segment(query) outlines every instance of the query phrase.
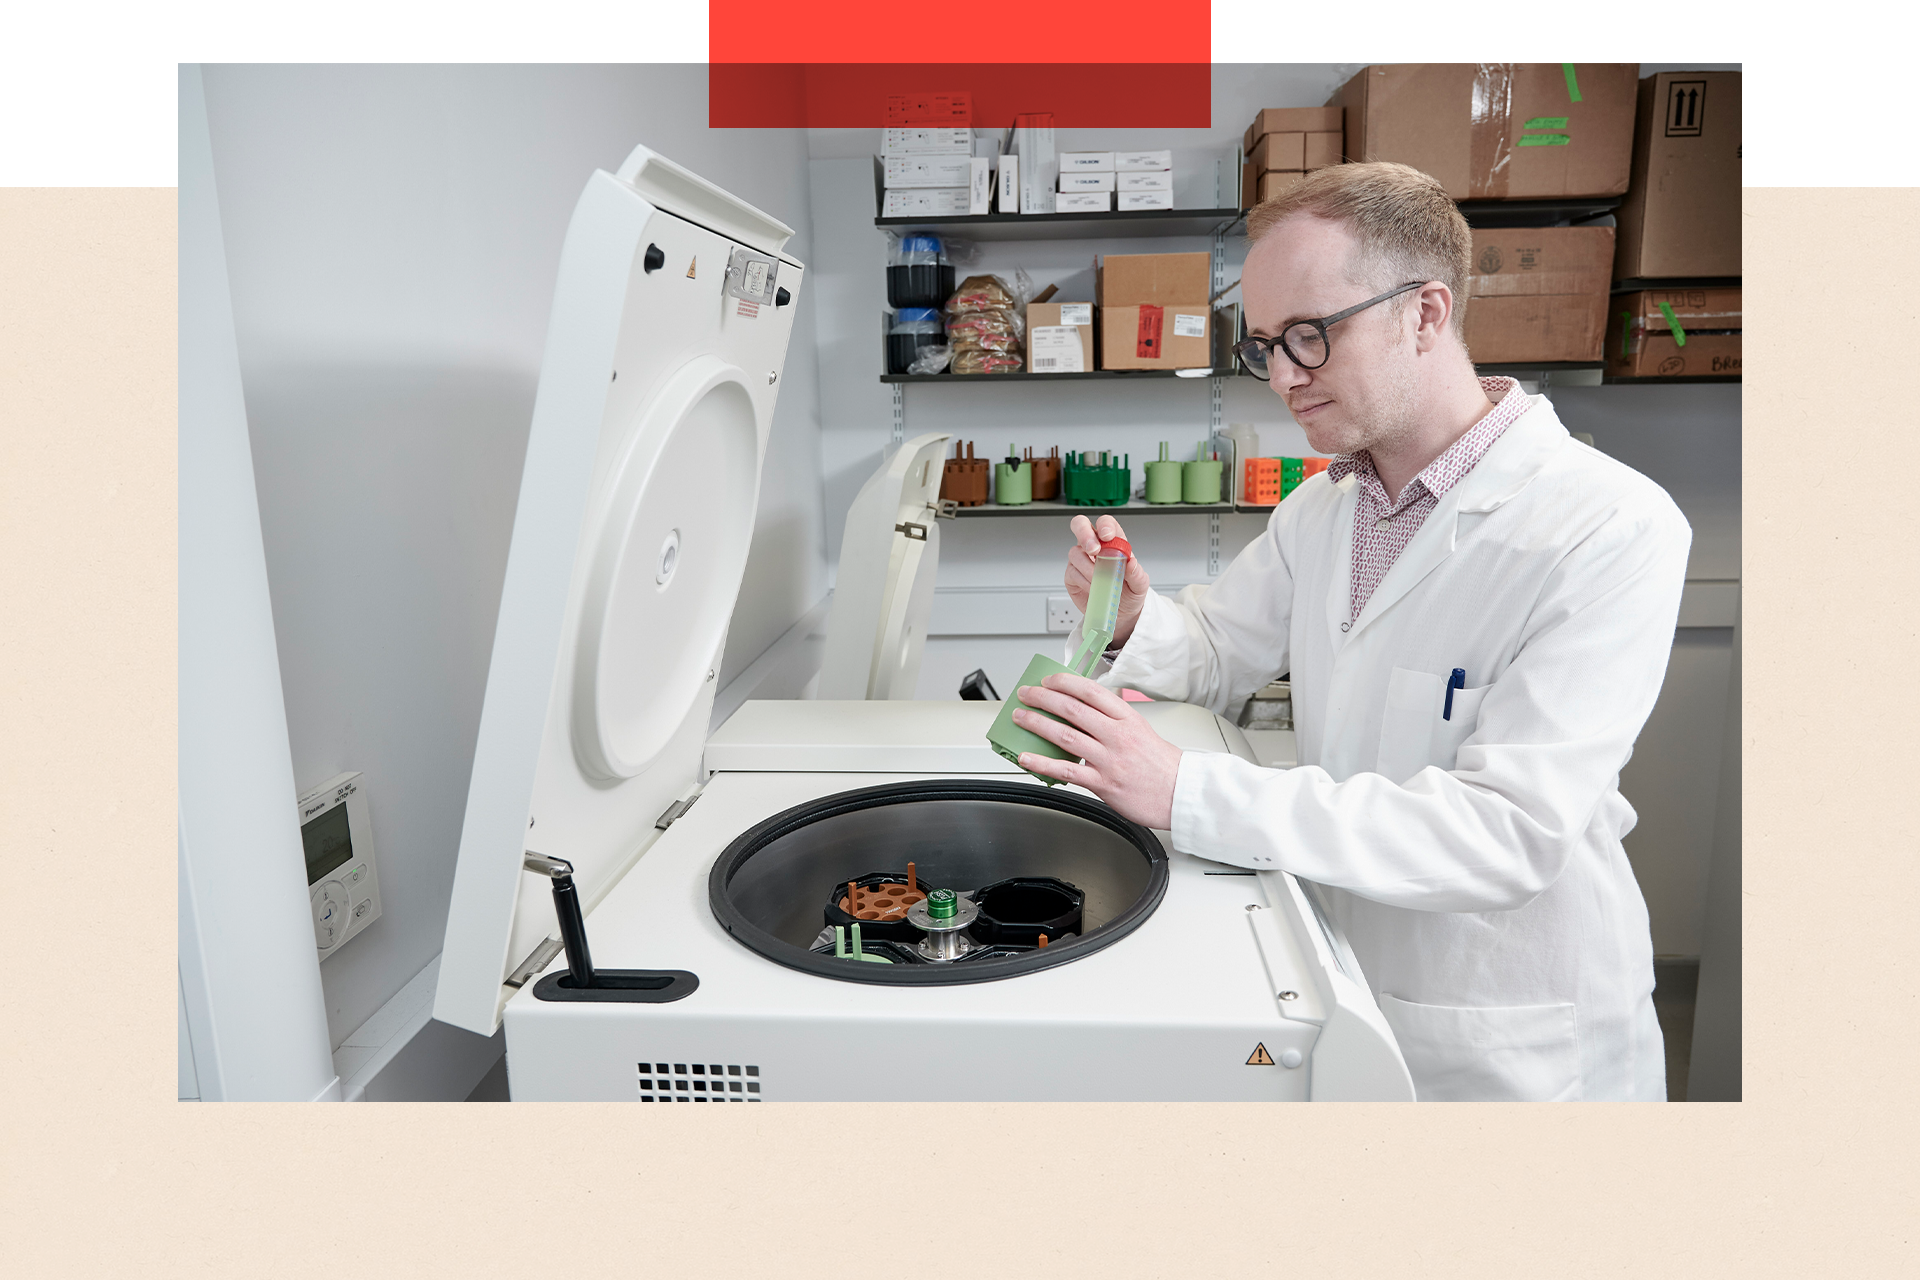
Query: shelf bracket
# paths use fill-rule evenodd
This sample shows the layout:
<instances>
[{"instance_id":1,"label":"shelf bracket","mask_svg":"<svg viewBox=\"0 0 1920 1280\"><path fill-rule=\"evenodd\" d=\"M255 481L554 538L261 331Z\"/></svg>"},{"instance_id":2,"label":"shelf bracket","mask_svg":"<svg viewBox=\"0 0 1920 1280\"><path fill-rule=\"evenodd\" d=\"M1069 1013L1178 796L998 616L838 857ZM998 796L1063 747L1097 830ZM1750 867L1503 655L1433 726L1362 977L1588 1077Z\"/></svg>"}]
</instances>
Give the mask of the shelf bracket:
<instances>
[{"instance_id":1,"label":"shelf bracket","mask_svg":"<svg viewBox=\"0 0 1920 1280\"><path fill-rule=\"evenodd\" d=\"M905 415L904 402L904 384L894 382L891 386L892 392L891 417L891 442L896 447L903 443Z\"/></svg>"}]
</instances>

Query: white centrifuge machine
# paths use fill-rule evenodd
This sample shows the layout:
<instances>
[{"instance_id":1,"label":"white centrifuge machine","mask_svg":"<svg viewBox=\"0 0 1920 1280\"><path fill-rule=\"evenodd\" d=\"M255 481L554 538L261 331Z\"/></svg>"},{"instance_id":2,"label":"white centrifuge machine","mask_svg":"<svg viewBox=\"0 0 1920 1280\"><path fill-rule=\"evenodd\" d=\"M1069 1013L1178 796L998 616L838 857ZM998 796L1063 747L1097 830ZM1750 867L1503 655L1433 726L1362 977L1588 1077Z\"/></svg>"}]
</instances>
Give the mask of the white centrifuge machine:
<instances>
[{"instance_id":1,"label":"white centrifuge machine","mask_svg":"<svg viewBox=\"0 0 1920 1280\"><path fill-rule=\"evenodd\" d=\"M709 736L716 672L747 559L764 454L804 267L784 253L790 228L642 147L614 174L596 171L577 205L564 246L501 602L434 1009L438 1019L487 1035L505 1023L512 1098L738 1103L780 1100L1253 1100L1412 1099L1407 1069L1350 952L1305 885L1282 873L1251 873L1185 855L1084 792L1046 786L996 756L985 740L996 702L751 701ZM1199 707L1142 703L1161 734L1186 749L1249 752L1237 728Z\"/></svg>"}]
</instances>

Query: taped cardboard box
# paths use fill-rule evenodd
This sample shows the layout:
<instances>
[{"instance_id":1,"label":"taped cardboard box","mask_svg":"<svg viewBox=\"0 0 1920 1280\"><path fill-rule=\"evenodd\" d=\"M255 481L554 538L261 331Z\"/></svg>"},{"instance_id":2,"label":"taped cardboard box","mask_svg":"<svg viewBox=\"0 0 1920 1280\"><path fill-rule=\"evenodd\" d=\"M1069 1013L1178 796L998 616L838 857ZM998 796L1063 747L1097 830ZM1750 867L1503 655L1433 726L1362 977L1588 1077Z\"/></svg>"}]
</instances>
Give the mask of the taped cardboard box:
<instances>
[{"instance_id":1,"label":"taped cardboard box","mask_svg":"<svg viewBox=\"0 0 1920 1280\"><path fill-rule=\"evenodd\" d=\"M1368 66L1347 81L1329 100L1345 109L1345 157L1350 161L1392 161L1407 164L1437 178L1454 199L1535 199L1601 197L1626 193L1630 171L1638 64L1399 64Z\"/></svg>"},{"instance_id":2,"label":"taped cardboard box","mask_svg":"<svg viewBox=\"0 0 1920 1280\"><path fill-rule=\"evenodd\" d=\"M1313 132L1304 135L1304 151L1302 169L1314 170L1342 163L1344 142L1342 134L1337 132Z\"/></svg>"},{"instance_id":3,"label":"taped cardboard box","mask_svg":"<svg viewBox=\"0 0 1920 1280\"><path fill-rule=\"evenodd\" d=\"M1638 118L1627 197L1617 214L1619 232L1615 278L1726 277L1742 275L1741 190L1742 117L1740 72L1666 72L1640 80Z\"/></svg>"},{"instance_id":4,"label":"taped cardboard box","mask_svg":"<svg viewBox=\"0 0 1920 1280\"><path fill-rule=\"evenodd\" d=\"M1245 210L1276 196L1306 176L1303 171L1258 173L1250 164L1243 166L1241 190L1241 208Z\"/></svg>"},{"instance_id":5,"label":"taped cardboard box","mask_svg":"<svg viewBox=\"0 0 1920 1280\"><path fill-rule=\"evenodd\" d=\"M1271 133L1291 132L1306 133L1340 133L1343 129L1343 108L1337 104L1323 107L1270 108L1260 111L1244 135L1243 150L1250 156L1261 137Z\"/></svg>"},{"instance_id":6,"label":"taped cardboard box","mask_svg":"<svg viewBox=\"0 0 1920 1280\"><path fill-rule=\"evenodd\" d=\"M1104 255L1095 261L1096 299L1102 307L1148 305L1167 306L1203 302L1211 295L1211 256L1205 252L1128 255Z\"/></svg>"},{"instance_id":7,"label":"taped cardboard box","mask_svg":"<svg viewBox=\"0 0 1920 1280\"><path fill-rule=\"evenodd\" d=\"M1619 377L1738 377L1741 372L1741 290L1737 287L1669 290L1641 290L1611 297L1606 344L1606 374Z\"/></svg>"},{"instance_id":8,"label":"taped cardboard box","mask_svg":"<svg viewBox=\"0 0 1920 1280\"><path fill-rule=\"evenodd\" d=\"M1103 303L1099 309L1099 368L1113 370L1203 368L1212 367L1208 304L1202 300L1186 304L1113 306Z\"/></svg>"},{"instance_id":9,"label":"taped cardboard box","mask_svg":"<svg viewBox=\"0 0 1920 1280\"><path fill-rule=\"evenodd\" d=\"M1305 154L1307 134L1303 132L1268 133L1259 139L1246 158L1259 172L1306 169Z\"/></svg>"},{"instance_id":10,"label":"taped cardboard box","mask_svg":"<svg viewBox=\"0 0 1920 1280\"><path fill-rule=\"evenodd\" d=\"M1607 316L1610 271L1614 250L1614 229L1609 227L1474 229L1473 233L1473 267L1465 310L1465 331L1468 348L1477 364L1596 362L1601 359Z\"/></svg>"},{"instance_id":11,"label":"taped cardboard box","mask_svg":"<svg viewBox=\"0 0 1920 1280\"><path fill-rule=\"evenodd\" d=\"M1095 369L1094 317L1095 309L1092 303L1049 303L1030 303L1025 310L1028 335L1028 368L1031 373L1091 372Z\"/></svg>"}]
</instances>

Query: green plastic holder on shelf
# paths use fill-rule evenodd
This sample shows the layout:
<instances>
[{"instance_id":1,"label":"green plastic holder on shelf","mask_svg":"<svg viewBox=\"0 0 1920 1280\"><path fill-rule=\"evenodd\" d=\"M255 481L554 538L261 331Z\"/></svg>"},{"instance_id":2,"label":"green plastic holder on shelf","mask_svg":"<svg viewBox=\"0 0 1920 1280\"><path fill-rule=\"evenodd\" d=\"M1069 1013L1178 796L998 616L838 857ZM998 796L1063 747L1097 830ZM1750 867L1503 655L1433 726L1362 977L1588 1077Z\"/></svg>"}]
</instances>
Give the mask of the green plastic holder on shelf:
<instances>
[{"instance_id":1,"label":"green plastic holder on shelf","mask_svg":"<svg viewBox=\"0 0 1920 1280\"><path fill-rule=\"evenodd\" d=\"M1068 453L1062 475L1062 498L1070 505L1097 506L1123 505L1129 500L1131 484L1130 455L1123 455L1123 462L1112 463L1110 453L1089 451L1078 454Z\"/></svg>"},{"instance_id":2,"label":"green plastic holder on shelf","mask_svg":"<svg viewBox=\"0 0 1920 1280\"><path fill-rule=\"evenodd\" d=\"M997 505L1027 505L1032 502L1033 470L1031 464L1022 461L1016 454L1015 446L1010 444L1008 458L995 466L994 500Z\"/></svg>"},{"instance_id":3,"label":"green plastic holder on shelf","mask_svg":"<svg viewBox=\"0 0 1920 1280\"><path fill-rule=\"evenodd\" d=\"M1172 504L1182 501L1184 463L1169 460L1169 444L1161 441L1159 460L1145 463L1145 500L1151 504Z\"/></svg>"},{"instance_id":4,"label":"green plastic holder on shelf","mask_svg":"<svg viewBox=\"0 0 1920 1280\"><path fill-rule=\"evenodd\" d=\"M1210 457L1206 442L1202 441L1198 447L1196 461L1183 463L1182 500L1190 504L1218 504L1221 500L1221 484L1223 463Z\"/></svg>"}]
</instances>

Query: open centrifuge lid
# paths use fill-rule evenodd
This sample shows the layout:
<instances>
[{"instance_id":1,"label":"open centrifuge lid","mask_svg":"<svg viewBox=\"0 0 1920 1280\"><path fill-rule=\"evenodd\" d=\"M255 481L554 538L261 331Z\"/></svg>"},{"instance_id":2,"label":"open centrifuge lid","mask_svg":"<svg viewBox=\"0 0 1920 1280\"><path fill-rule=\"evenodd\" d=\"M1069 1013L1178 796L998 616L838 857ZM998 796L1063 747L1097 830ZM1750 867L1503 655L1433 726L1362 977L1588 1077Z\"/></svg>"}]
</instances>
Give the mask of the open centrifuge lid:
<instances>
[{"instance_id":1,"label":"open centrifuge lid","mask_svg":"<svg viewBox=\"0 0 1920 1280\"><path fill-rule=\"evenodd\" d=\"M719 646L736 601L749 549L761 465L799 282L800 264L782 255L790 228L641 146L616 173L594 172L576 207L563 246L495 634L437 990L435 1017L487 1035L512 989L501 986L553 930L550 882L523 869L526 852L567 860L589 907L639 854L660 812L697 780Z\"/></svg>"}]
</instances>

